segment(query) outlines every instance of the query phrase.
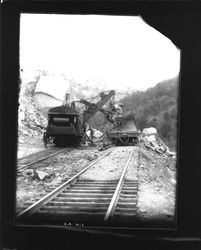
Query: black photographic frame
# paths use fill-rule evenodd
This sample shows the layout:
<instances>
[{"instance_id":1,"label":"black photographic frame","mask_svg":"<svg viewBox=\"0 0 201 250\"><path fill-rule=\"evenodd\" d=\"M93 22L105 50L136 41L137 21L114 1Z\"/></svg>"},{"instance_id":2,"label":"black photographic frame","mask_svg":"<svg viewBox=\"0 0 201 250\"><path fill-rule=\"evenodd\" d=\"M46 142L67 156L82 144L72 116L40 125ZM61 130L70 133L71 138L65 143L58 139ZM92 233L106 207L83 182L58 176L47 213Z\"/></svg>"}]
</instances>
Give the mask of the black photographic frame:
<instances>
[{"instance_id":1,"label":"black photographic frame","mask_svg":"<svg viewBox=\"0 0 201 250\"><path fill-rule=\"evenodd\" d=\"M166 248L177 247L196 249L200 248L200 235L201 231L200 218L200 178L199 125L199 109L200 105L199 86L201 74L200 66L201 62L201 38L199 25L201 21L201 2L179 1L175 2L157 1L152 2L136 1L117 2L113 1L95 1L31 2L13 2L7 1L2 4L2 59L1 110L1 157L2 161L1 170L2 198L1 202L2 216L2 246L6 248L25 249L42 249L72 247L81 247L83 240L88 248L94 247L94 243L103 248L108 240L120 247L124 247L129 243L133 243L136 249L158 247ZM83 229L79 227L63 227L65 228L29 226L16 226L14 221L15 211L16 160L17 134L17 118L19 83L19 19L20 13L40 13L85 14L124 15L140 15L147 23L172 40L175 45L181 50L180 93L179 113L178 162L177 209L177 228L172 230L134 229Z\"/></svg>"}]
</instances>

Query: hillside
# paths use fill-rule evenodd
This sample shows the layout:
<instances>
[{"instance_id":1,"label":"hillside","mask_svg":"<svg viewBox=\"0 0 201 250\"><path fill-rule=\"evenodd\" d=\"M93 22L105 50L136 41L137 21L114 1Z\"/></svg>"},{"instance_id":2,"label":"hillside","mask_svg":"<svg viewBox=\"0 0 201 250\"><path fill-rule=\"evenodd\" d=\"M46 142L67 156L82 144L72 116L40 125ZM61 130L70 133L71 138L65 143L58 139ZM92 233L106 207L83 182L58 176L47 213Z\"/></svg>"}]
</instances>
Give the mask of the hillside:
<instances>
[{"instance_id":1,"label":"hillside","mask_svg":"<svg viewBox=\"0 0 201 250\"><path fill-rule=\"evenodd\" d=\"M155 127L158 131L160 136L164 141L167 144L173 149L177 148L176 147L177 127L178 104L179 80L178 76L176 78L164 81L159 83L154 87L150 88L146 91L140 91L132 93L120 101L124 104L126 110L130 110L134 111L139 126L141 130L147 127Z\"/></svg>"}]
</instances>

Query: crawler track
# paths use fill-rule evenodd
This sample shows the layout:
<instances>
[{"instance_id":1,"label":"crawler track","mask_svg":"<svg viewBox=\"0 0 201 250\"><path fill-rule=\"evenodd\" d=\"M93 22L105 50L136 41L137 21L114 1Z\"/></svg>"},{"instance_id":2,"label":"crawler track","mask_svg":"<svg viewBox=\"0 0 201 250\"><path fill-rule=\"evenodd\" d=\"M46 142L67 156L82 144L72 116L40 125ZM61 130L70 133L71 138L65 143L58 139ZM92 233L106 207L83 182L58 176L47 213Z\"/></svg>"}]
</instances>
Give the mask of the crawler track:
<instances>
[{"instance_id":1,"label":"crawler track","mask_svg":"<svg viewBox=\"0 0 201 250\"><path fill-rule=\"evenodd\" d=\"M17 215L17 220L25 218L34 221L40 220L41 218L46 221L65 221L78 222L90 220L91 221L109 221L134 220L136 216L137 204L137 194L138 184L137 179L133 180L128 180L125 178L127 169L128 169L134 149L133 147L129 157L124 165L125 166L119 179L115 180L96 180L80 179L81 175L98 162L109 154L113 149L109 151L73 177L52 191L44 197Z\"/></svg>"},{"instance_id":2,"label":"crawler track","mask_svg":"<svg viewBox=\"0 0 201 250\"><path fill-rule=\"evenodd\" d=\"M65 148L65 149L56 148L52 148L50 149L44 150L30 155L26 157L24 157L20 159L18 159L17 168L18 171L21 171L25 169L29 168L29 167L34 165L45 160L58 154L66 151L70 149Z\"/></svg>"}]
</instances>

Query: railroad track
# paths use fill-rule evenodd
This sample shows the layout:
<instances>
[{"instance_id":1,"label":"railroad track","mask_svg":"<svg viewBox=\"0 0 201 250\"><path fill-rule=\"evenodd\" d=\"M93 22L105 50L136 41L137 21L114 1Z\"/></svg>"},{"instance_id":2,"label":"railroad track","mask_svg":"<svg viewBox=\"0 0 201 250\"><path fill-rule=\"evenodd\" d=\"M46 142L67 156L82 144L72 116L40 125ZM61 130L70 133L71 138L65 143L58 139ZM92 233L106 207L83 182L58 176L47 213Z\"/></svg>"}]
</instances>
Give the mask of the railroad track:
<instances>
[{"instance_id":1,"label":"railroad track","mask_svg":"<svg viewBox=\"0 0 201 250\"><path fill-rule=\"evenodd\" d=\"M42 162L54 156L63 152L67 151L67 148L62 149L56 148L51 148L46 150L40 151L38 152L22 158L18 159L17 164L17 171L19 172L28 168L40 162Z\"/></svg>"},{"instance_id":2,"label":"railroad track","mask_svg":"<svg viewBox=\"0 0 201 250\"><path fill-rule=\"evenodd\" d=\"M82 175L93 166L109 155L114 149L110 150L92 163L73 177L66 181L61 185L51 191L41 199L24 210L18 213L16 217L19 221L24 219L34 221L42 220L49 221L63 221L80 222L89 220L90 221L99 221L106 222L108 221L135 220L137 209L137 196L138 186L137 177L131 180L126 178L126 172L131 164L131 160L134 152L134 147L131 147L131 151L127 160L124 164L123 170L119 179L111 180L91 180L82 178Z\"/></svg>"}]
</instances>

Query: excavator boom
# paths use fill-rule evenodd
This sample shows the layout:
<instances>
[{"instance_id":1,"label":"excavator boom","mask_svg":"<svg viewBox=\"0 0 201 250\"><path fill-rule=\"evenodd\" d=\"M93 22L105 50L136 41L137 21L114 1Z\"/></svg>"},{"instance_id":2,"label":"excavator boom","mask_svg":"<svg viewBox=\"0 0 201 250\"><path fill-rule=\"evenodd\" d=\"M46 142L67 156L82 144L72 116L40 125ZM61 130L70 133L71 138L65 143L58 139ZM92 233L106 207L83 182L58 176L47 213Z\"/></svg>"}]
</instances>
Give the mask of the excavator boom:
<instances>
[{"instance_id":1,"label":"excavator boom","mask_svg":"<svg viewBox=\"0 0 201 250\"><path fill-rule=\"evenodd\" d=\"M87 108L84 112L83 116L84 118L84 122L86 122L92 117L99 111L101 111L101 108L115 95L115 91L113 90L112 90L107 94L106 94L103 92L100 93L101 100L97 103L96 104L92 103L89 102L83 99L82 99L79 101L87 106Z\"/></svg>"}]
</instances>

